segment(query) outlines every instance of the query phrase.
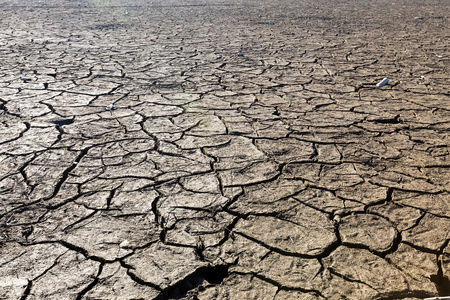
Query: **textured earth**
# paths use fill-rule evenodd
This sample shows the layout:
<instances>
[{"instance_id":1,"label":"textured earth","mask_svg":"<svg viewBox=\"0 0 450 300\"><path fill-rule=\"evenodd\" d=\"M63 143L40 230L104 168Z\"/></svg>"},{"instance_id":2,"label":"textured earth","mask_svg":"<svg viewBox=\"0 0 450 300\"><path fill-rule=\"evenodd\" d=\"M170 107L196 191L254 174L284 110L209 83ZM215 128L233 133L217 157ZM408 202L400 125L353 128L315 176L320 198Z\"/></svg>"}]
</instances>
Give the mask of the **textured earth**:
<instances>
[{"instance_id":1,"label":"textured earth","mask_svg":"<svg viewBox=\"0 0 450 300\"><path fill-rule=\"evenodd\" d=\"M0 299L415 299L450 295L450 58L450 2L446 0L341 0L337 1L311 0L188 0L180 1L60 0L36 1L0 0ZM387 86L375 86L385 77L390 78Z\"/></svg>"}]
</instances>

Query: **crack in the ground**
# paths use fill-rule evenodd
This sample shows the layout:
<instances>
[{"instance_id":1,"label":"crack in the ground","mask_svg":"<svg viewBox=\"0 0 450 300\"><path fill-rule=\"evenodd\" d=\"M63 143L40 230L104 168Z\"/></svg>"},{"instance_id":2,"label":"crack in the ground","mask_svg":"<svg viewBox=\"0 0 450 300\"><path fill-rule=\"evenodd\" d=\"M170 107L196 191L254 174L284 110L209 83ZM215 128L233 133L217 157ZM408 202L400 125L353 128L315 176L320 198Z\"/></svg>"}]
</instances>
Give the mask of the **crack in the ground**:
<instances>
[{"instance_id":1,"label":"crack in the ground","mask_svg":"<svg viewBox=\"0 0 450 300\"><path fill-rule=\"evenodd\" d=\"M319 290L302 288L300 287L287 286L274 280L257 273L252 273L234 272L235 274L244 275L250 274L255 277L279 288L279 290L294 291L299 291L305 293L311 293L317 296L323 297L324 299L324 296Z\"/></svg>"},{"instance_id":2,"label":"crack in the ground","mask_svg":"<svg viewBox=\"0 0 450 300\"><path fill-rule=\"evenodd\" d=\"M83 289L79 292L75 299L77 300L81 300L83 297L85 295L97 285L99 281L99 277L101 274L105 263L100 263L97 274L95 276L94 280L90 283Z\"/></svg>"}]
</instances>

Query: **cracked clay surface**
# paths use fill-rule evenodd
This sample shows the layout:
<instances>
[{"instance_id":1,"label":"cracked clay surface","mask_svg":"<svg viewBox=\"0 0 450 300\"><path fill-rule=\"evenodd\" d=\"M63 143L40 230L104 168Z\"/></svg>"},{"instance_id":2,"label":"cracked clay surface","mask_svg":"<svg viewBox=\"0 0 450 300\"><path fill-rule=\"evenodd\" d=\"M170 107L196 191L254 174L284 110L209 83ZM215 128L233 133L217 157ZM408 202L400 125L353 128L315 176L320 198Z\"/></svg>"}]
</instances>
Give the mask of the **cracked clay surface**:
<instances>
[{"instance_id":1,"label":"cracked clay surface","mask_svg":"<svg viewBox=\"0 0 450 300\"><path fill-rule=\"evenodd\" d=\"M188 1L62 0L34 1L0 0L0 299L272 299L416 299L450 295L450 157L449 153L450 97L450 2L442 0L345 0L341 1L297 0L196 0ZM375 86L386 76L390 81L383 87Z\"/></svg>"}]
</instances>

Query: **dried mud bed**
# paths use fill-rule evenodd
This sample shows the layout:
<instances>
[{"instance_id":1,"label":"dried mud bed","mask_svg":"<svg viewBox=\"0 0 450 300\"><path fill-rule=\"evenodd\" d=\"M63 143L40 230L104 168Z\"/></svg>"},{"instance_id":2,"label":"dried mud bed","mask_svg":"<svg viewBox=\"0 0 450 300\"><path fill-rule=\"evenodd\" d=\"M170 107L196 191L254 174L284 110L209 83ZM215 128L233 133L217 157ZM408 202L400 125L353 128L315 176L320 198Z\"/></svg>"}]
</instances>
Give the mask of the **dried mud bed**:
<instances>
[{"instance_id":1,"label":"dried mud bed","mask_svg":"<svg viewBox=\"0 0 450 300\"><path fill-rule=\"evenodd\" d=\"M449 77L450 1L379 1L276 1L144 1L2 1L0 7L0 299L413 299L450 294L450 171L449 140L450 116ZM379 89L374 85L386 76L391 81Z\"/></svg>"}]
</instances>

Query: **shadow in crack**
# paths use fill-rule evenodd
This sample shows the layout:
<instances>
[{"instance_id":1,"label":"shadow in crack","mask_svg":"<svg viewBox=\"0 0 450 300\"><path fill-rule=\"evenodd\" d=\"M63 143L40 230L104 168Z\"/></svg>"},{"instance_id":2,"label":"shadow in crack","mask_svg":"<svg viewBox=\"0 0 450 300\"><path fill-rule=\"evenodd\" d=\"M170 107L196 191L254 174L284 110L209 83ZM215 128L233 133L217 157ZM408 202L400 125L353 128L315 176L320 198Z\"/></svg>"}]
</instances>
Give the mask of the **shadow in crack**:
<instances>
[{"instance_id":1,"label":"shadow in crack","mask_svg":"<svg viewBox=\"0 0 450 300\"><path fill-rule=\"evenodd\" d=\"M72 117L73 118L59 119L51 121L52 123L57 125L60 126L68 125L73 123L74 122L74 118Z\"/></svg>"},{"instance_id":2,"label":"shadow in crack","mask_svg":"<svg viewBox=\"0 0 450 300\"><path fill-rule=\"evenodd\" d=\"M439 296L449 296L450 294L450 280L449 278L444 276L440 273L440 274L431 276L430 279L436 286L438 291Z\"/></svg>"},{"instance_id":3,"label":"shadow in crack","mask_svg":"<svg viewBox=\"0 0 450 300\"><path fill-rule=\"evenodd\" d=\"M155 300L182 299L190 291L198 288L200 290L204 289L203 286L205 280L210 284L220 284L224 278L228 277L228 273L229 265L221 265L219 266L213 266L203 267L198 269L193 273L174 285L167 288L161 293L159 297L155 298Z\"/></svg>"}]
</instances>

